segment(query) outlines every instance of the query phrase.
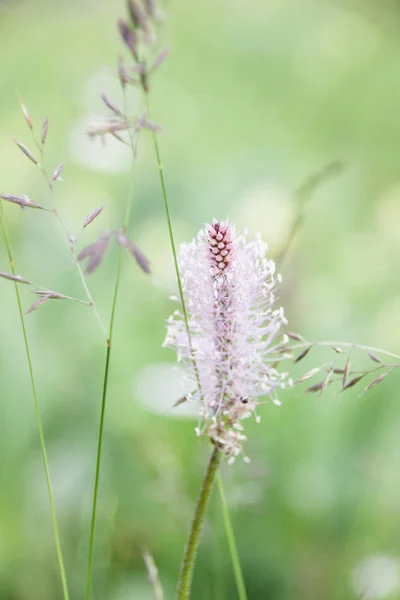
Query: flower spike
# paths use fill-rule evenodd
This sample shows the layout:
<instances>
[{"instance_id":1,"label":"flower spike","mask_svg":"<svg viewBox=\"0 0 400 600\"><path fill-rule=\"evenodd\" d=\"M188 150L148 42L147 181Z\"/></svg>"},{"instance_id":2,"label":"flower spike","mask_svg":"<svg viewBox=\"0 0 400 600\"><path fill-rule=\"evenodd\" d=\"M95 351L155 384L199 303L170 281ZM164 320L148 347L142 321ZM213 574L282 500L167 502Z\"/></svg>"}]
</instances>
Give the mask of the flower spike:
<instances>
[{"instance_id":1,"label":"flower spike","mask_svg":"<svg viewBox=\"0 0 400 600\"><path fill-rule=\"evenodd\" d=\"M168 320L164 346L176 348L178 361L182 361L196 390L191 396L200 403L200 415L205 423L200 432L205 434L231 458L240 454L245 438L240 421L254 413L259 396L268 395L278 404L277 389L287 386L286 373L279 373L273 364L276 359L274 339L279 335L281 325L287 323L282 308L275 308L275 262L266 258L267 246L258 235L254 241L247 241L247 235L238 233L230 222L214 220L212 224L207 225L190 244L181 245L179 263L190 332L189 339L184 317L181 311L176 311Z\"/></svg>"}]
</instances>

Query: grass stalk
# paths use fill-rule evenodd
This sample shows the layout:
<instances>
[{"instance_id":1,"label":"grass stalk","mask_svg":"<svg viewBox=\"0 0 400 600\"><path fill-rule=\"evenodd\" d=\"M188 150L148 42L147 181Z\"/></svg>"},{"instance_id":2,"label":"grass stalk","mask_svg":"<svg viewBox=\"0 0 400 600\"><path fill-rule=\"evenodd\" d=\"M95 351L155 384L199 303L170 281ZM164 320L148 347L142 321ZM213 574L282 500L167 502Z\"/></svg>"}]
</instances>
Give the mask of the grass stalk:
<instances>
[{"instance_id":1,"label":"grass stalk","mask_svg":"<svg viewBox=\"0 0 400 600\"><path fill-rule=\"evenodd\" d=\"M43 463L50 506L54 537L62 587L64 600L69 600L69 595L65 568L61 545L57 518L53 495L50 473L44 435L41 415L36 386L31 356L23 311L18 285L16 282L14 285L24 343L35 410ZM10 240L6 226L1 201L0 202L0 226L4 239L12 274L16 275Z\"/></svg>"},{"instance_id":2,"label":"grass stalk","mask_svg":"<svg viewBox=\"0 0 400 600\"><path fill-rule=\"evenodd\" d=\"M190 348L192 349L192 343L191 336L182 285L179 268L171 218L168 199L160 151L156 132L152 132L152 137L158 168L166 218L171 248L179 292L180 302L181 302ZM149 95L146 93L146 106L149 119L151 118ZM195 362L192 350L192 360L194 367L198 384L200 389L200 384L199 379L196 362Z\"/></svg>"},{"instance_id":3,"label":"grass stalk","mask_svg":"<svg viewBox=\"0 0 400 600\"><path fill-rule=\"evenodd\" d=\"M123 259L123 249L120 248L118 260L117 271L114 288L110 319L104 374L100 417L96 461L95 478L93 494L88 561L86 587L86 600L90 600L91 594L95 531L96 526L98 495L102 449L104 426L108 392L109 374L116 309L119 292L122 271ZM133 195L134 175L134 163L133 165L130 178L128 198L126 206L124 222L124 228L128 227Z\"/></svg>"},{"instance_id":4,"label":"grass stalk","mask_svg":"<svg viewBox=\"0 0 400 600\"><path fill-rule=\"evenodd\" d=\"M107 347L104 375L101 408L99 428L96 460L95 479L93 495L91 522L89 545L88 566L87 571L86 594L86 600L89 600L91 595L92 570L93 566L94 542L97 511L98 493L100 473L101 460L104 425L107 396L108 387L109 369L111 353L111 340Z\"/></svg>"},{"instance_id":5,"label":"grass stalk","mask_svg":"<svg viewBox=\"0 0 400 600\"><path fill-rule=\"evenodd\" d=\"M218 472L217 477L217 486L219 494L228 544L230 554L233 567L238 595L240 600L247 600L247 594L243 577L240 560L237 548L233 529L231 521L228 507L223 487L221 475Z\"/></svg>"}]
</instances>

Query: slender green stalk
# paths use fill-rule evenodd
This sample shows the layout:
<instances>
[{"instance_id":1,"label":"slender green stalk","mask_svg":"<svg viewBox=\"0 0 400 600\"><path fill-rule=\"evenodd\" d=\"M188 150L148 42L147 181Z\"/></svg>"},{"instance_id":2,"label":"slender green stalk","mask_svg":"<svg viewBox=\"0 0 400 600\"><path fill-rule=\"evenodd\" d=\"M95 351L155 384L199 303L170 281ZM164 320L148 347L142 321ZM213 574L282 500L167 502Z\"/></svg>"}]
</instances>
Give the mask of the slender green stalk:
<instances>
[{"instance_id":1,"label":"slender green stalk","mask_svg":"<svg viewBox=\"0 0 400 600\"><path fill-rule=\"evenodd\" d=\"M198 370L193 351L191 336L182 285L173 232L168 200L160 152L157 136L153 131L153 141L158 167L168 228L171 247L174 263L180 298L183 313L191 352L192 361L199 390L201 394L201 385ZM237 552L232 552L236 545L229 543L229 547L231 554L231 559L236 573L236 568L235 564L238 564L240 569L240 564ZM148 117L151 118L150 113L150 104L149 95L145 93ZM230 529L226 528L226 536L234 540L234 534L231 526ZM223 491L222 480L218 488L220 496ZM224 497L221 495L221 503L224 504ZM226 506L225 510L228 515L228 507ZM241 591L238 587L238 592L240 597ZM225 528L227 523L224 517Z\"/></svg>"},{"instance_id":2,"label":"slender green stalk","mask_svg":"<svg viewBox=\"0 0 400 600\"><path fill-rule=\"evenodd\" d=\"M217 475L217 485L219 493L227 538L230 553L239 597L240 600L247 600L247 595L239 557L234 534L227 503L222 483L222 479L219 472Z\"/></svg>"},{"instance_id":3,"label":"slender green stalk","mask_svg":"<svg viewBox=\"0 0 400 600\"><path fill-rule=\"evenodd\" d=\"M221 451L214 446L205 475L191 526L181 567L177 593L177 600L188 600L190 597L190 593L196 556L208 504L212 491L214 482L216 478L222 455Z\"/></svg>"},{"instance_id":4,"label":"slender green stalk","mask_svg":"<svg viewBox=\"0 0 400 600\"><path fill-rule=\"evenodd\" d=\"M44 467L52 520L55 544L61 579L64 600L69 600L68 587L61 545L55 506L53 496L51 480L41 416L32 363L25 322L19 290L18 283L14 284L21 326L28 366L30 380L35 409L43 463ZM4 239L11 269L13 275L16 275L12 253L11 245L3 215L2 204L0 200L0 224Z\"/></svg>"},{"instance_id":5,"label":"slender green stalk","mask_svg":"<svg viewBox=\"0 0 400 600\"><path fill-rule=\"evenodd\" d=\"M91 524L90 535L87 577L86 592L86 599L89 600L91 593L91 585L93 561L94 542L96 521L97 510L98 492L100 471L104 423L107 395L110 358L111 352L111 342L107 347L105 366L103 388L101 409L99 429L98 440L96 464L95 479L93 497Z\"/></svg>"},{"instance_id":6,"label":"slender green stalk","mask_svg":"<svg viewBox=\"0 0 400 600\"><path fill-rule=\"evenodd\" d=\"M173 256L174 264L178 286L180 299L181 303L187 332L192 355L192 359L198 384L200 389L200 385L197 366L193 356L191 334L190 330L181 280L173 231L165 182L158 141L156 133L154 131L152 135L154 148L158 165L159 175L163 198L171 248ZM149 95L146 93L146 106L149 119L150 117L150 106Z\"/></svg>"},{"instance_id":7,"label":"slender green stalk","mask_svg":"<svg viewBox=\"0 0 400 600\"><path fill-rule=\"evenodd\" d=\"M89 545L86 591L86 600L90 600L94 549L95 530L96 524L98 494L101 460L104 424L108 390L109 372L116 308L120 285L123 260L123 249L121 248L119 252L118 264L113 296L111 311L104 375L101 408L96 462L95 479L93 495L91 523ZM132 167L129 189L124 221L124 227L128 226L132 203L134 179L134 172Z\"/></svg>"}]
</instances>

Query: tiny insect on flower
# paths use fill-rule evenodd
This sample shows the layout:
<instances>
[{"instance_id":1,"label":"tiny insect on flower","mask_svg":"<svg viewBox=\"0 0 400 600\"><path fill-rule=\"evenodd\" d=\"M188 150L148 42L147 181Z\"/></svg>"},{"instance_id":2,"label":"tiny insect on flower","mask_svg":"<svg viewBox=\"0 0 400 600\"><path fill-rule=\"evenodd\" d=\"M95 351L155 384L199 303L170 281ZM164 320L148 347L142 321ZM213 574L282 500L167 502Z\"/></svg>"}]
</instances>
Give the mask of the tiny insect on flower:
<instances>
[{"instance_id":1,"label":"tiny insect on flower","mask_svg":"<svg viewBox=\"0 0 400 600\"><path fill-rule=\"evenodd\" d=\"M275 308L275 262L267 257L267 246L258 235L254 241L247 241L247 234L239 234L233 225L226 221L215 221L205 227L191 243L182 245L179 257L179 264L190 335L187 330L183 310L176 311L167 321L167 333L164 346L176 349L178 361L183 363L196 390L192 395L200 404L200 416L204 422L201 431L207 435L229 456L237 456L241 451L245 436L237 426L241 420L250 416L254 413L258 397L268 395L278 405L277 390L288 385L286 381L287 374L278 372L274 342L280 331L281 326L287 324L282 308Z\"/></svg>"}]
</instances>

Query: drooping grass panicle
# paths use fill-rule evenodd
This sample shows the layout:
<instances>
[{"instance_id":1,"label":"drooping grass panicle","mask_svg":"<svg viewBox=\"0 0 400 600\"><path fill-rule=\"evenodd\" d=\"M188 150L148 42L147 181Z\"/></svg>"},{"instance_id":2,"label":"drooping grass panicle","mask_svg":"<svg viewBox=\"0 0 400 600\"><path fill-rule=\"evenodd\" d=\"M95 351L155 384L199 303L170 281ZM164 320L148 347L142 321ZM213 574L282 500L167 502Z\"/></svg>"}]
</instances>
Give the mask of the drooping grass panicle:
<instances>
[{"instance_id":1,"label":"drooping grass panicle","mask_svg":"<svg viewBox=\"0 0 400 600\"><path fill-rule=\"evenodd\" d=\"M36 284L21 276L6 272L0 270L0 277L16 283L22 284L31 291L32 294L41 297L45 297L44 301L52 299L59 299L68 300L83 304L88 305L87 301L45 288ZM37 306L37 299L28 309L24 314L27 314L34 311Z\"/></svg>"},{"instance_id":2,"label":"drooping grass panicle","mask_svg":"<svg viewBox=\"0 0 400 600\"><path fill-rule=\"evenodd\" d=\"M18 196L7 194L1 196L4 200L18 204L22 207L26 207L41 208L49 211L54 215L62 229L66 237L70 251L88 301L87 304L93 309L95 316L103 335L107 340L107 333L100 315L92 296L84 274L77 257L75 246L77 239L67 228L62 218L54 197L54 186L60 179L60 175L63 165L59 164L49 175L44 165L44 158L45 144L47 139L49 126L47 117L43 118L39 142L35 133L34 124L25 105L22 102L21 107L25 119L29 127L33 142L39 152L40 160L34 156L32 152L19 140L13 140L26 157L37 166L42 174L49 189L51 198L51 207L46 207L42 206L25 196ZM48 298L44 296L37 301L37 305L43 304Z\"/></svg>"},{"instance_id":3,"label":"drooping grass panicle","mask_svg":"<svg viewBox=\"0 0 400 600\"><path fill-rule=\"evenodd\" d=\"M87 298L87 303L63 294L58 294L50 290L46 290L39 299L34 302L27 312L31 312L45 303L48 299L63 298L76 300L90 306L93 310L98 323L105 338L109 344L109 337L91 293L86 277L95 271L102 262L109 247L110 238L116 239L120 243L119 233L120 229L102 234L95 242L84 248L78 254L77 247L82 235L86 229L90 225L99 217L103 210L103 206L94 208L83 220L81 231L76 234L71 233L66 226L55 201L55 184L61 180L60 175L63 168L62 162L54 169L50 175L44 165L45 143L47 139L49 126L47 117L43 118L39 142L36 136L33 121L25 104L21 103L22 112L30 130L33 142L40 156L40 161L36 159L28 148L18 140L14 140L21 151L38 167L44 178L49 189L51 198L51 207L47 208L33 201L27 196L19 196L8 194L0 195L4 200L19 205L23 208L37 208L46 210L53 213L66 237L71 254ZM134 243L125 237L125 247L131 244L130 250L137 263L142 270L149 274L149 267L147 259ZM117 107L103 94L103 101L117 113L122 115L125 123L128 118L118 111ZM142 126L146 126L146 118L141 118L141 126L135 126L135 131L137 135ZM85 273L82 268L80 262L88 259Z\"/></svg>"},{"instance_id":4,"label":"drooping grass panicle","mask_svg":"<svg viewBox=\"0 0 400 600\"><path fill-rule=\"evenodd\" d=\"M315 347L331 349L333 355L332 359L318 367L314 367L306 372L295 381L295 386L319 375L324 377L306 389L306 392L318 392L322 394L329 385L338 383L341 393L351 389L366 378L371 379L371 374L375 377L362 389L360 396L380 383L392 372L400 367L400 356L387 350L354 343L338 341L319 341L309 342L297 334L288 333L283 345L274 348L281 356L278 362L290 360L297 364L306 357ZM356 350L367 356L371 366L363 369L352 369L352 355ZM392 360L383 360L382 355Z\"/></svg>"}]
</instances>

